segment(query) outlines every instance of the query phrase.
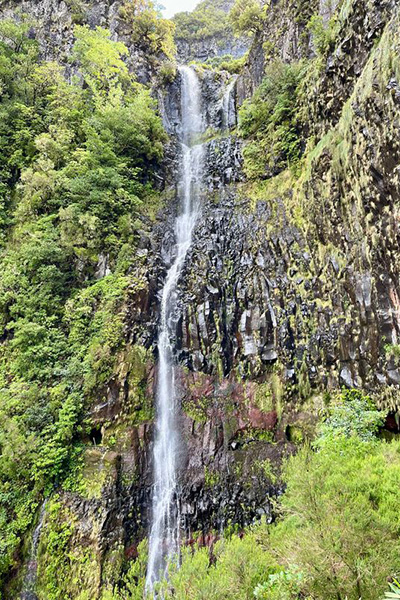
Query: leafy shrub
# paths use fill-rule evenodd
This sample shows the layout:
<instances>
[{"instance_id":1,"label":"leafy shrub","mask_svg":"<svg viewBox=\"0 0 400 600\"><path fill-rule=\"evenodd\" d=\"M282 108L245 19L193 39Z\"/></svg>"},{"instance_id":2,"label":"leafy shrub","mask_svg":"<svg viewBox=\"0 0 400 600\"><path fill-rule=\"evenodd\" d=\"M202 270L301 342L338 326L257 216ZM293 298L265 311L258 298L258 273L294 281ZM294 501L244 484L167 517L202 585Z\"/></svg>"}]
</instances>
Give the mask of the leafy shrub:
<instances>
[{"instance_id":1,"label":"leafy shrub","mask_svg":"<svg viewBox=\"0 0 400 600\"><path fill-rule=\"evenodd\" d=\"M84 73L86 82L92 87L93 91L105 88L107 91L116 83L128 78L128 71L125 63L123 62L122 57L128 54L128 50L124 44L120 42L115 42L110 39L110 32L98 26L95 30L90 29L88 25L81 26L77 25L74 30L76 40L73 51L73 55L80 65Z\"/></svg>"},{"instance_id":2,"label":"leafy shrub","mask_svg":"<svg viewBox=\"0 0 400 600\"><path fill-rule=\"evenodd\" d=\"M175 33L175 37L189 43L196 40L213 37L228 37L231 33L231 29L227 13L222 9L223 1L204 0L198 4L194 11L177 13L173 18L176 28Z\"/></svg>"},{"instance_id":3,"label":"leafy shrub","mask_svg":"<svg viewBox=\"0 0 400 600\"><path fill-rule=\"evenodd\" d=\"M176 51L174 40L174 32L175 28L173 22L170 20L162 18L161 14L152 0L125 0L119 11L121 17L130 24L133 41L141 48L149 53L149 59L156 58L161 54L170 59L174 59Z\"/></svg>"},{"instance_id":4,"label":"leafy shrub","mask_svg":"<svg viewBox=\"0 0 400 600\"><path fill-rule=\"evenodd\" d=\"M267 582L260 584L255 588L254 593L256 600L290 600L302 597L302 590L304 577L302 573L295 568L290 569L292 570L281 570L269 575Z\"/></svg>"},{"instance_id":5,"label":"leafy shrub","mask_svg":"<svg viewBox=\"0 0 400 600\"><path fill-rule=\"evenodd\" d=\"M234 32L238 35L253 35L259 33L262 29L264 24L266 12L268 9L268 4L262 7L259 0L236 0L234 5L229 14L229 19L232 25Z\"/></svg>"},{"instance_id":6,"label":"leafy shrub","mask_svg":"<svg viewBox=\"0 0 400 600\"><path fill-rule=\"evenodd\" d=\"M374 600L385 591L387 573L396 571L400 546L400 518L398 510L400 491L398 484L400 473L400 443L387 444L378 440L364 441L356 436L331 438L317 453L306 446L286 464L284 475L287 487L282 499L280 519L275 525L260 524L247 530L244 536L233 535L216 543L211 554L209 548L189 549L184 550L181 569L171 574L169 581L159 584L164 598L201 600L240 600L256 598L260 600L292 600L318 598L326 600L360 600ZM130 593L120 595L125 600L137 598L144 579L144 573Z\"/></svg>"},{"instance_id":7,"label":"leafy shrub","mask_svg":"<svg viewBox=\"0 0 400 600\"><path fill-rule=\"evenodd\" d=\"M239 58L234 58L230 55L224 55L222 56L214 57L206 61L205 65L206 65L219 70L223 70L227 71L232 74L236 74L240 73L244 66L247 58L247 54Z\"/></svg>"},{"instance_id":8,"label":"leafy shrub","mask_svg":"<svg viewBox=\"0 0 400 600\"><path fill-rule=\"evenodd\" d=\"M288 567L294 564L307 576L302 590L313 597L322 597L328 599L373 600L385 590L387 573L396 570L398 563L400 520L396 506L400 499L400 488L396 483L400 475L400 443L388 444L376 441L363 441L355 436L348 438L340 436L331 439L318 453L305 448L289 461L285 472L287 488L282 500L283 518L272 531L270 541L279 562Z\"/></svg>"},{"instance_id":9,"label":"leafy shrub","mask_svg":"<svg viewBox=\"0 0 400 600\"><path fill-rule=\"evenodd\" d=\"M316 443L317 447L321 447L324 443L329 443L332 437L337 437L342 436L349 437L356 436L363 441L369 441L374 439L379 429L384 424L384 414L378 410L369 397L364 395L361 391L353 389L343 391L340 396L336 405L331 408L331 414L320 427L319 437Z\"/></svg>"},{"instance_id":10,"label":"leafy shrub","mask_svg":"<svg viewBox=\"0 0 400 600\"><path fill-rule=\"evenodd\" d=\"M297 120L296 99L297 89L306 68L302 62L289 65L277 60L268 66L264 79L252 98L244 103L239 112L239 133L249 141L244 150L245 170L249 178L253 179L265 177L269 173L276 173L289 165L294 166L300 158L301 152L301 143Z\"/></svg>"}]
</instances>

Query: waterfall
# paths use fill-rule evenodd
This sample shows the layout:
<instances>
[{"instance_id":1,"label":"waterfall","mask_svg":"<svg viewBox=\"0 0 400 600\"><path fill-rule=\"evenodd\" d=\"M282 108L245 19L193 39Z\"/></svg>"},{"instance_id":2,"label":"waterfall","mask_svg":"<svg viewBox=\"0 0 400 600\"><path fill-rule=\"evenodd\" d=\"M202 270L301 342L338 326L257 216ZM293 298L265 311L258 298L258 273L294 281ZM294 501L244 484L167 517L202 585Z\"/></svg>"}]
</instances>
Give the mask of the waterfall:
<instances>
[{"instance_id":1,"label":"waterfall","mask_svg":"<svg viewBox=\"0 0 400 600\"><path fill-rule=\"evenodd\" d=\"M230 129L236 125L235 97L232 93L234 89L237 80L237 76L234 76L228 84L222 99L222 128L225 132Z\"/></svg>"},{"instance_id":2,"label":"waterfall","mask_svg":"<svg viewBox=\"0 0 400 600\"><path fill-rule=\"evenodd\" d=\"M179 434L177 421L179 412L174 359L175 350L173 341L175 337L178 307L177 284L191 243L193 230L199 213L203 160L203 148L198 139L202 129L201 100L201 91L199 81L194 70L183 65L179 70L181 75L182 157L178 190L180 202L180 210L175 223L175 258L167 274L161 297L161 315L158 340L158 351L159 355L156 418L156 434L154 446L154 486L152 504L152 521L149 542L149 556L146 583L146 591L151 592L155 583L167 575L169 566L178 559L179 551L180 515L177 472L181 444Z\"/></svg>"},{"instance_id":3,"label":"waterfall","mask_svg":"<svg viewBox=\"0 0 400 600\"><path fill-rule=\"evenodd\" d=\"M38 523L33 533L32 541L29 559L25 576L22 587L20 598L22 600L38 600L35 591L37 576L37 559L40 537L45 515L46 507L46 499L41 506Z\"/></svg>"}]
</instances>

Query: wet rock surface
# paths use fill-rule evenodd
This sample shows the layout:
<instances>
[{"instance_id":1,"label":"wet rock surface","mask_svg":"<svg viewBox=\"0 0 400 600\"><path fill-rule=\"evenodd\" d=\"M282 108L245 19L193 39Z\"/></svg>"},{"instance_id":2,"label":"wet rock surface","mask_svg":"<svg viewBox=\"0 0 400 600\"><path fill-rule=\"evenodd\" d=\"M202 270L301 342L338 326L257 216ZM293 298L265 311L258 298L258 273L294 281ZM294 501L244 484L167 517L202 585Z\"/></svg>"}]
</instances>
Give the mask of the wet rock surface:
<instances>
[{"instance_id":1,"label":"wet rock surface","mask_svg":"<svg viewBox=\"0 0 400 600\"><path fill-rule=\"evenodd\" d=\"M181 63L188 63L193 60L203 62L216 57L222 57L228 55L234 58L239 58L243 56L248 49L249 45L249 41L244 38L236 38L231 35L220 39L213 37L203 39L195 40L189 42L184 39L177 39L177 48L178 58Z\"/></svg>"}]
</instances>

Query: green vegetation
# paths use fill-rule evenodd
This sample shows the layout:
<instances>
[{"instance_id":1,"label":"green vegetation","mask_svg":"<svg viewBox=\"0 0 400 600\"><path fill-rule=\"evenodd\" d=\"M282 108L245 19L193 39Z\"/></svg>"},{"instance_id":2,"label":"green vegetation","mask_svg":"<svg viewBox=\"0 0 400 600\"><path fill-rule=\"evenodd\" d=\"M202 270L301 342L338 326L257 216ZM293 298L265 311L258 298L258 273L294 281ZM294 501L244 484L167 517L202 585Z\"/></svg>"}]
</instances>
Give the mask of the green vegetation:
<instances>
[{"instance_id":1,"label":"green vegetation","mask_svg":"<svg viewBox=\"0 0 400 600\"><path fill-rule=\"evenodd\" d=\"M63 600L67 598L83 600L89 600L96 597L100 582L100 572L96 555L96 547L92 545L83 545L75 543L76 535L77 518L72 508L64 505L56 495L47 504L45 525L39 546L37 581L36 590L39 600ZM84 581L84 589L81 588ZM91 524L96 527L96 523Z\"/></svg>"},{"instance_id":2,"label":"green vegetation","mask_svg":"<svg viewBox=\"0 0 400 600\"><path fill-rule=\"evenodd\" d=\"M395 482L399 476L400 462L400 447L398 443L388 445L381 442L364 442L353 436L349 438L339 436L332 439L317 452L311 452L306 448L287 464L286 475L288 486L282 504L283 518L272 533L272 544L281 562L288 568L294 563L308 579L303 586L312 597L360 599L373 599L385 589L387 573L396 572L398 566L399 520L394 507L399 500Z\"/></svg>"},{"instance_id":3,"label":"green vegetation","mask_svg":"<svg viewBox=\"0 0 400 600\"><path fill-rule=\"evenodd\" d=\"M385 593L385 599L392 599L396 600L400 599L400 583L396 580L394 580L394 583L390 583L389 585L391 591Z\"/></svg>"},{"instance_id":4,"label":"green vegetation","mask_svg":"<svg viewBox=\"0 0 400 600\"><path fill-rule=\"evenodd\" d=\"M249 179L257 179L267 177L268 173L276 174L287 166L295 167L301 155L301 143L300 134L297 122L297 90L306 69L304 63L299 63L289 65L277 60L268 66L263 81L252 98L244 103L239 112L239 132L248 142L244 150L245 171Z\"/></svg>"},{"instance_id":5,"label":"green vegetation","mask_svg":"<svg viewBox=\"0 0 400 600\"><path fill-rule=\"evenodd\" d=\"M127 22L131 29L131 35L134 42L143 50L148 53L147 56L150 62L158 58L162 55L171 60L175 58L176 50L174 40L174 25L172 21L167 19L162 18L161 14L152 0L125 0L119 11L121 17Z\"/></svg>"},{"instance_id":6,"label":"green vegetation","mask_svg":"<svg viewBox=\"0 0 400 600\"><path fill-rule=\"evenodd\" d=\"M30 526L43 494L62 482L81 452L82 417L85 405L104 387L114 370L117 353L123 342L122 312L129 285L138 291L143 285L139 265L133 257L141 215L151 215L156 199L152 186L154 168L162 156L165 134L149 91L134 81L123 60L128 51L123 44L111 41L107 30L76 26L73 58L79 68L84 84L67 82L58 64L40 61L36 42L29 37L30 22L26 20L19 24L5 20L0 25L0 163L1 245L0 318L3 329L0 368L0 557L0 579L11 570L21 538ZM133 267L138 275L126 274Z\"/></svg>"},{"instance_id":7,"label":"green vegetation","mask_svg":"<svg viewBox=\"0 0 400 600\"><path fill-rule=\"evenodd\" d=\"M338 26L336 18L333 18L325 25L323 19L319 14L314 14L311 18L307 25L307 28L313 36L313 42L318 55L323 56L327 55L334 45L336 39Z\"/></svg>"},{"instance_id":8,"label":"green vegetation","mask_svg":"<svg viewBox=\"0 0 400 600\"><path fill-rule=\"evenodd\" d=\"M198 5L193 12L182 12L175 15L173 19L176 28L175 33L175 37L189 42L206 38L215 37L225 38L231 34L231 29L226 12L219 7L223 4L222 0L205 0Z\"/></svg>"},{"instance_id":9,"label":"green vegetation","mask_svg":"<svg viewBox=\"0 0 400 600\"><path fill-rule=\"evenodd\" d=\"M262 31L265 20L265 17L269 8L269 2L265 3L262 7L260 0L236 0L236 1L229 15L229 19L232 25L234 33L238 35L254 35Z\"/></svg>"},{"instance_id":10,"label":"green vegetation","mask_svg":"<svg viewBox=\"0 0 400 600\"><path fill-rule=\"evenodd\" d=\"M375 436L383 415L373 407L370 400L357 390L343 392L334 402L315 442L311 447L306 445L286 462L283 474L287 487L280 504L278 521L271 526L264 522L248 529L244 537L233 535L219 540L210 552L209 548L186 549L183 554L182 567L171 575L170 580L161 584L165 598L201 600L241 600L245 599L278 600L320 599L329 600L374 600L385 592L387 576L397 572L400 546L400 519L398 508L400 493L398 482L400 475L400 442L385 443ZM139 599L143 584L139 566L145 559L145 551L132 570L139 579L135 588L123 586L107 599ZM268 476L271 467L266 465Z\"/></svg>"},{"instance_id":11,"label":"green vegetation","mask_svg":"<svg viewBox=\"0 0 400 600\"><path fill-rule=\"evenodd\" d=\"M347 437L355 436L364 441L370 441L374 439L380 428L384 423L384 416L382 412L378 411L372 401L368 396L364 396L359 390L346 390L342 392L330 415L320 427L319 437L316 443L317 446L321 446L330 441L332 437L338 437L342 436Z\"/></svg>"},{"instance_id":12,"label":"green vegetation","mask_svg":"<svg viewBox=\"0 0 400 600\"><path fill-rule=\"evenodd\" d=\"M150 91L137 83L127 67L127 46L112 40L108 30L83 26L84 2L68 0L76 27L70 66L80 74L67 81L59 64L41 61L29 18L0 22L0 318L3 327L0 358L0 587L21 563L42 496L49 496L38 555L38 597L42 600L65 599L142 600L147 556L146 540L139 546L137 559L129 563L119 542L105 552L95 545L102 515L88 518L93 534L82 535L71 497L98 509L106 486L117 480L121 450L133 449L132 427L150 421L154 413L147 387L151 352L123 339L127 301L145 290L147 283L136 242L160 203L153 185L166 137ZM358 324L337 291L328 281L328 263L336 259L335 280L351 265L354 273L370 271L385 261L396 260L398 243L389 225L398 218L394 206L386 202L391 193L374 180L389 165L394 189L397 182L396 168L386 156L396 156L399 65L395 27L387 28L372 50L370 58L343 107L322 74L343 25L352 15L352 1L341 2L339 15L326 23L315 11L315 2L287 2L300 33L299 48L312 40L317 59L288 64L276 59L275 40L262 40L269 59L262 85L240 110L239 134L245 139L246 190L254 204L265 201L272 208L265 236L279 227L298 228L288 252L283 240L279 252L288 265L288 302L301 311L286 316L299 350L295 365L297 381L292 387L284 383L285 356L281 356L268 381L260 384L254 403L264 412L275 411L297 453L286 461L282 471L271 460L254 460L242 485L250 489L254 480L286 489L274 508L274 523L258 523L238 534L230 524L211 549L194 545L183 549L182 567L160 584L165 600L372 600L399 597L400 512L400 443L394 431L390 443L378 437L385 415L359 389L323 395L309 376L308 345L317 319L341 331L351 323L356 336ZM174 37L191 42L214 36L222 43L233 33L260 38L274 3L237 0L228 18L221 1L206 0L192 13L181 13L167 22L150 0L126 0L118 12L131 39L157 71L158 81L171 81L176 74ZM91 428L86 409L105 398L109 382L119 378L126 383L118 417L99 428L100 446L84 446ZM254 428L242 434L231 476L243 477L246 441L278 445L276 433ZM209 420L210 400L208 395L182 407L198 428ZM209 60L201 66L239 73L246 60L223 56ZM400 408L397 387L387 385L374 401L395 413ZM211 463L204 467L205 489L221 486L223 479ZM128 489L138 478L136 458L117 483ZM312 317L304 314L302 299L319 285ZM386 360L399 364L400 346L383 341ZM325 417L319 425L301 421L304 413ZM322 374L333 383L340 374L334 368ZM308 319L304 337L297 322ZM227 397L224 409L232 413L232 400ZM277 319L284 312L277 295ZM334 125L319 115L331 112ZM367 340L364 356L375 344ZM206 131L205 140L215 136L216 131ZM302 265L314 261L311 273ZM133 442L144 445L146 436ZM342 77L351 78L350 67Z\"/></svg>"},{"instance_id":13,"label":"green vegetation","mask_svg":"<svg viewBox=\"0 0 400 600\"><path fill-rule=\"evenodd\" d=\"M225 55L212 58L201 64L201 66L206 67L210 67L217 70L223 70L227 71L232 74L239 74L242 70L246 63L247 57L247 53L245 55L239 58L234 58L230 55Z\"/></svg>"}]
</instances>

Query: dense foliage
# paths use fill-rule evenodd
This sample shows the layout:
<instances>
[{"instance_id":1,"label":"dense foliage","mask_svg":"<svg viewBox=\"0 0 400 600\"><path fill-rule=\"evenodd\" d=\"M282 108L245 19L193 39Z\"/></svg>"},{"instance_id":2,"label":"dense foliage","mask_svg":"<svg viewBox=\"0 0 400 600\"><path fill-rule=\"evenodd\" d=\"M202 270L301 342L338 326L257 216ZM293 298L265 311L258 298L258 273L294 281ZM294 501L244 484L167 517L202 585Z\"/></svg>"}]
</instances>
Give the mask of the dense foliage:
<instances>
[{"instance_id":1,"label":"dense foliage","mask_svg":"<svg viewBox=\"0 0 400 600\"><path fill-rule=\"evenodd\" d=\"M30 525L44 490L49 490L63 479L80 449L79 438L86 425L81 420L84 403L109 378L122 337L121 309L128 285L136 282L126 272L132 261L140 215L149 210L154 202L152 183L154 168L162 155L165 135L149 91L134 81L123 60L128 51L123 44L111 41L108 30L76 26L73 58L84 82L67 83L60 65L39 60L37 43L29 37L30 22L3 21L0 25L0 147L1 244L0 318L3 326L0 371L0 576L10 571L21 537Z\"/></svg>"},{"instance_id":2,"label":"dense foliage","mask_svg":"<svg viewBox=\"0 0 400 600\"><path fill-rule=\"evenodd\" d=\"M220 8L224 1L203 0L198 5L193 12L184 12L176 14L173 19L176 27L175 37L189 42L195 40L199 40L210 37L222 38L231 35L231 28L229 23L228 16L225 11Z\"/></svg>"},{"instance_id":3,"label":"dense foliage","mask_svg":"<svg viewBox=\"0 0 400 600\"><path fill-rule=\"evenodd\" d=\"M229 15L229 19L232 25L234 32L238 35L254 35L258 33L262 30L265 15L268 8L268 3L262 6L260 0L236 0L236 1Z\"/></svg>"},{"instance_id":4,"label":"dense foliage","mask_svg":"<svg viewBox=\"0 0 400 600\"><path fill-rule=\"evenodd\" d=\"M170 59L174 59L176 50L174 42L174 25L172 21L167 19L162 18L160 12L151 0L125 0L119 11L120 15L131 29L132 40L136 45L147 53L147 57L150 63L158 58L160 54Z\"/></svg>"},{"instance_id":5,"label":"dense foliage","mask_svg":"<svg viewBox=\"0 0 400 600\"><path fill-rule=\"evenodd\" d=\"M281 500L277 522L271 526L264 522L247 530L244 535L222 538L211 548L184 549L181 568L172 574L169 581L161 584L164 597L182 600L300 600L375 600L385 593L387 576L397 574L400 545L400 519L398 509L400 498L400 442L387 443L376 437L383 415L375 409L369 398L354 390L343 393L332 402L330 411L313 446L305 446L286 463L283 474L287 489ZM142 546L139 559L133 565L120 589L105 594L104 600L135 600L142 597L145 572L146 547Z\"/></svg>"},{"instance_id":6,"label":"dense foliage","mask_svg":"<svg viewBox=\"0 0 400 600\"><path fill-rule=\"evenodd\" d=\"M304 74L305 66L301 63L288 65L279 60L270 64L267 68L263 81L252 98L244 103L239 112L239 132L248 142L244 150L245 168L247 176L251 179L267 177L277 173L289 165L295 165L301 154L301 143L297 120L297 97L298 87Z\"/></svg>"},{"instance_id":7,"label":"dense foliage","mask_svg":"<svg viewBox=\"0 0 400 600\"><path fill-rule=\"evenodd\" d=\"M107 29L91 29L81 23L80 1L68 0L78 22L70 67L77 74L68 82L60 65L41 61L28 18L0 23L0 318L2 325L0 372L0 580L4 582L22 558L21 547L44 495L52 496L46 506L46 523L40 544L46 547L39 558L39 585L47 600L69 597L92 600L91 592L80 588L80 575L98 560L93 547L74 548L74 517L56 490L62 484L64 489L81 494L85 483L79 480L84 436L91 428L84 411L112 378L123 342L124 306L129 289L141 289L139 260L134 251L144 216L152 213L158 199L153 187L155 169L162 155L165 135L150 92L135 81L125 64L129 54L124 44L112 41ZM217 532L211 549L199 543L183 549L182 566L160 585L164 597L185 600L375 600L379 598L399 598L400 505L400 442L387 443L378 437L384 416L362 392L350 389L331 399L328 414L317 430L317 440L302 447L283 465L282 487L286 490L275 507L275 523L258 523L237 535ZM245 172L250 180L266 179L287 181L288 166L295 175L304 149L299 114L299 97L304 91L305 64L270 60L259 89L240 109L239 133L245 140ZM263 27L270 3L256 0L237 0L229 17L222 9L223 1L204 0L194 12L175 16L176 37L190 42L214 36L222 40L233 33L258 36ZM168 79L174 74L174 28L148 0L127 0L120 8L119 17L124 20L132 40L154 66L164 61L159 73ZM122 558L112 563L112 577L102 579L101 600L138 600L143 598L148 544L142 542L137 560L127 561L121 546ZM319 62L332 49L337 31L335 19L327 23L318 14L309 19L310 3L299 2L298 10L305 6L304 32L312 34L312 48ZM246 60L223 56L208 60L207 67L239 72ZM305 402L312 392L308 378L303 386L301 370L297 391ZM90 492L101 494L103 481L100 477Z\"/></svg>"}]
</instances>

